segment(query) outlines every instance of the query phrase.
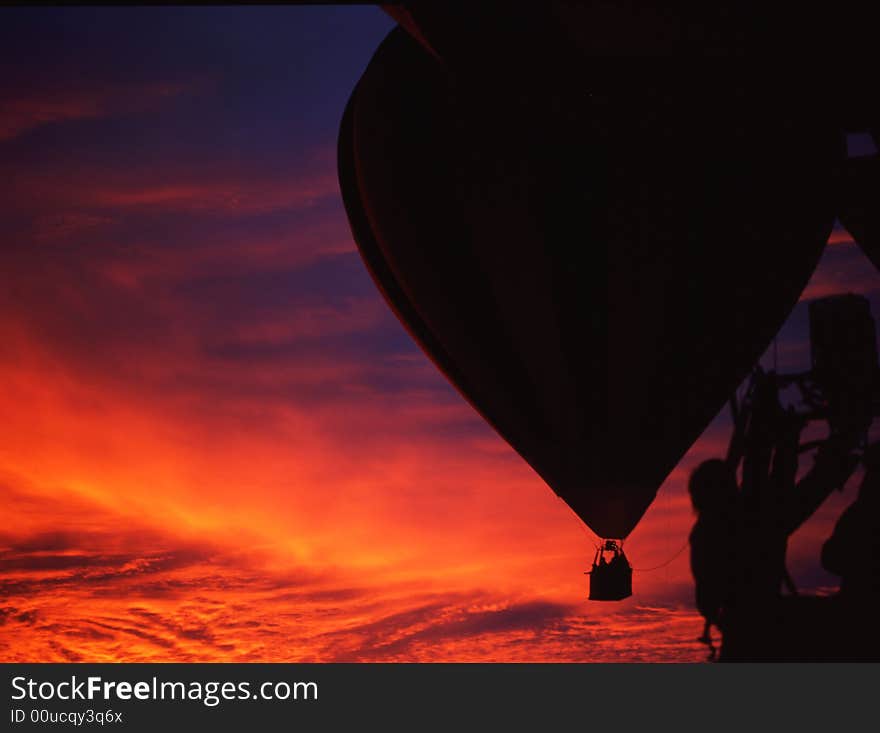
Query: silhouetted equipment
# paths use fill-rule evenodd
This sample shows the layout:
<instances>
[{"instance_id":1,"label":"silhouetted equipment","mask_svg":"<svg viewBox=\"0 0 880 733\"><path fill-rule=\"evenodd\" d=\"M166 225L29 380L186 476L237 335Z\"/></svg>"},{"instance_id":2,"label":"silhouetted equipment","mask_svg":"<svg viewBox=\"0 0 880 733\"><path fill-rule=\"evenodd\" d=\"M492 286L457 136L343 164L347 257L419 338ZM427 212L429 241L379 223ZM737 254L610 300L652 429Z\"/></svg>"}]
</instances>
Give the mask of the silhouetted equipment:
<instances>
[{"instance_id":1,"label":"silhouetted equipment","mask_svg":"<svg viewBox=\"0 0 880 733\"><path fill-rule=\"evenodd\" d=\"M793 384L799 389L800 403L797 407L799 416L807 420L823 420L828 422L831 432L836 434L851 433L865 439L872 420L880 415L880 377L875 320L871 314L869 301L863 296L850 293L831 296L813 301L809 305L811 368L808 372L772 375L781 389ZM815 447L816 443L811 443L806 447Z\"/></svg>"},{"instance_id":2,"label":"silhouetted equipment","mask_svg":"<svg viewBox=\"0 0 880 733\"><path fill-rule=\"evenodd\" d=\"M753 3L676 3L655 13L645 4L548 2L531 4L405 2L388 9L401 23L380 45L347 104L339 135L339 179L347 213L361 256L392 309L438 368L588 526L603 538L625 538L639 521L665 478L744 378L782 325L814 269L839 211L845 130L880 118L875 102L863 101L857 84L838 96L832 91L852 78L826 69L840 13L799 14L797 34L789 29L790 16ZM865 30L865 49L877 47Z\"/></svg>"},{"instance_id":3,"label":"silhouetted equipment","mask_svg":"<svg viewBox=\"0 0 880 733\"><path fill-rule=\"evenodd\" d=\"M699 608L708 623L715 623L723 633L721 661L880 660L880 630L875 619L880 606L880 532L877 528L880 512L878 470L880 446L867 447L868 430L878 411L878 365L875 324L866 298L848 293L815 300L810 305L811 370L805 373L786 375L755 369L741 405L732 400L736 424L726 462L708 460L691 477L718 463L733 474L742 459L742 484L735 503L718 517L717 527L693 540L703 519L702 510L692 535L692 555L727 555L734 573L722 562L711 567L701 576L693 562L698 608L707 589L722 599L719 610ZM820 598L798 595L784 567L786 540L835 489L842 489L861 458L867 469L858 501L846 510L822 552L824 565L844 578L840 596ZM810 419L828 422L827 438L800 444L800 432ZM796 455L810 448L818 448L812 466L799 477ZM791 385L798 387L797 399L786 407L780 401L780 388ZM732 532L715 548L712 543L727 522ZM794 597L780 597L780 581L785 581Z\"/></svg>"},{"instance_id":4,"label":"silhouetted equipment","mask_svg":"<svg viewBox=\"0 0 880 733\"><path fill-rule=\"evenodd\" d=\"M813 378L827 401L829 425L834 432L851 428L858 431L865 431L870 423L874 413L878 383L878 361L875 323L870 312L870 305L867 299L858 295L848 294L814 301L809 305L812 367Z\"/></svg>"},{"instance_id":5,"label":"silhouetted equipment","mask_svg":"<svg viewBox=\"0 0 880 733\"><path fill-rule=\"evenodd\" d=\"M624 599L632 595L632 569L621 545L612 540L606 540L596 550L591 570L587 573L590 577L589 599L599 601L616 601Z\"/></svg>"}]
</instances>

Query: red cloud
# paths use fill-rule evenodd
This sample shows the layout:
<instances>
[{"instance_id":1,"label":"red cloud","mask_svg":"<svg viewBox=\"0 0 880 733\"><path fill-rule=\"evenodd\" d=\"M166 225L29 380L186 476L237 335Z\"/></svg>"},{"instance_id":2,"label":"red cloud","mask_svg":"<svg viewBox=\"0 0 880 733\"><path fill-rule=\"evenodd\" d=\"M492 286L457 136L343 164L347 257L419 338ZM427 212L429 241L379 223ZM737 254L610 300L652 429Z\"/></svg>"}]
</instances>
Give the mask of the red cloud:
<instances>
[{"instance_id":1,"label":"red cloud","mask_svg":"<svg viewBox=\"0 0 880 733\"><path fill-rule=\"evenodd\" d=\"M94 88L44 90L39 94L11 94L0 100L4 113L0 121L0 142L11 140L44 125L79 120L103 118L150 109L168 99L192 92L205 84L200 81L170 81L130 86L104 84Z\"/></svg>"}]
</instances>

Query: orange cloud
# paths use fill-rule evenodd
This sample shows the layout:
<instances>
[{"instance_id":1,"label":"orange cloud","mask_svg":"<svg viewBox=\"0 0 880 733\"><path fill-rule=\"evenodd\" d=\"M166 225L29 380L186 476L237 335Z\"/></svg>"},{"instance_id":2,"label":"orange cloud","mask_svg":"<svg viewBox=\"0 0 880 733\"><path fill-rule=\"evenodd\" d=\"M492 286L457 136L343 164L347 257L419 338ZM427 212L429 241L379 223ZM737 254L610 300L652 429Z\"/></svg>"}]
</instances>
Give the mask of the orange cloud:
<instances>
[{"instance_id":1,"label":"orange cloud","mask_svg":"<svg viewBox=\"0 0 880 733\"><path fill-rule=\"evenodd\" d=\"M219 542L192 535L186 537L117 515L91 503L70 498L59 508L67 519L65 531L30 529L1 538L0 579L4 600L0 608L0 655L4 660L77 661L253 661L486 660L699 659L703 652L691 641L696 621L691 610L636 605L597 618L580 603L531 592L499 592L488 583L460 586L446 576L396 580L393 572L375 572L368 576L341 568L287 565L281 570L269 551L248 549L245 534ZM17 511L37 521L36 505L45 509L32 492L11 488L7 481L2 496Z\"/></svg>"}]
</instances>

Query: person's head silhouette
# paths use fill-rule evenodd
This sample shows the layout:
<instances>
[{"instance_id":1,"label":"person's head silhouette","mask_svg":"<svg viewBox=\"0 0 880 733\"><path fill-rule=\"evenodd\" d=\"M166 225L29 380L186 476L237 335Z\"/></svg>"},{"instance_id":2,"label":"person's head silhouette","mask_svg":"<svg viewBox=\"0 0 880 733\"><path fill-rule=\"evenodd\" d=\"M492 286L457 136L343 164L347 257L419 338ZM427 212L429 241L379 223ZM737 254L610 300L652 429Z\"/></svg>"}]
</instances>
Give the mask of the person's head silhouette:
<instances>
[{"instance_id":1,"label":"person's head silhouette","mask_svg":"<svg viewBox=\"0 0 880 733\"><path fill-rule=\"evenodd\" d=\"M699 465L691 475L688 488L694 510L699 514L725 509L735 499L737 492L736 478L732 469L725 461L718 459L710 459Z\"/></svg>"}]
</instances>

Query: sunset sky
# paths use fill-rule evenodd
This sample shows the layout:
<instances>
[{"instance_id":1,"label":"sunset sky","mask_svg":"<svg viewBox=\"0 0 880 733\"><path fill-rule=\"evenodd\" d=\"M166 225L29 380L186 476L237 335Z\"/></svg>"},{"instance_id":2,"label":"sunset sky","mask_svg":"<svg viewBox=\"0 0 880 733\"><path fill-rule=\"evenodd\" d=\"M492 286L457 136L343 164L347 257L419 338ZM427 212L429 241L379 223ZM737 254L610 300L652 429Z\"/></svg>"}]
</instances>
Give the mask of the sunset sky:
<instances>
[{"instance_id":1,"label":"sunset sky","mask_svg":"<svg viewBox=\"0 0 880 733\"><path fill-rule=\"evenodd\" d=\"M675 470L626 546L635 568L666 567L634 575L634 596L621 604L589 604L585 575L597 539L456 392L409 338L375 288L356 250L342 206L335 169L336 136L345 101L392 20L375 7L57 8L0 10L0 273L0 497L5 508L0 533L0 661L587 661L704 659L686 551L679 554L693 520L684 483L694 464L725 451L730 421L723 412ZM779 370L809 368L805 300L846 290L870 295L875 316L880 316L880 278L843 230L837 228L815 275L776 343ZM790 544L790 569L800 586L827 592L836 582L819 568L818 547L854 494L855 482L828 502Z\"/></svg>"}]
</instances>

